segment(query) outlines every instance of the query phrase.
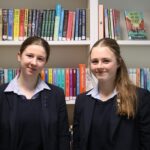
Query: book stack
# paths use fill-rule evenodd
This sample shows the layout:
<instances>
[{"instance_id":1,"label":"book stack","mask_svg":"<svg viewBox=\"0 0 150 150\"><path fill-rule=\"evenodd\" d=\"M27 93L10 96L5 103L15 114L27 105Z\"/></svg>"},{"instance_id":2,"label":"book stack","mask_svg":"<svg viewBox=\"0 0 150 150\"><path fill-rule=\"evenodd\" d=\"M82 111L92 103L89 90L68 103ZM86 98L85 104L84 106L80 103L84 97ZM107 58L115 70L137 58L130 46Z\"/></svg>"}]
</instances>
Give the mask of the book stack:
<instances>
[{"instance_id":1,"label":"book stack","mask_svg":"<svg viewBox=\"0 0 150 150\"><path fill-rule=\"evenodd\" d=\"M116 9L108 8L104 8L103 4L99 4L98 11L98 27L99 39L104 38L104 37L116 39L116 40L121 39L120 22L120 11Z\"/></svg>"}]
</instances>

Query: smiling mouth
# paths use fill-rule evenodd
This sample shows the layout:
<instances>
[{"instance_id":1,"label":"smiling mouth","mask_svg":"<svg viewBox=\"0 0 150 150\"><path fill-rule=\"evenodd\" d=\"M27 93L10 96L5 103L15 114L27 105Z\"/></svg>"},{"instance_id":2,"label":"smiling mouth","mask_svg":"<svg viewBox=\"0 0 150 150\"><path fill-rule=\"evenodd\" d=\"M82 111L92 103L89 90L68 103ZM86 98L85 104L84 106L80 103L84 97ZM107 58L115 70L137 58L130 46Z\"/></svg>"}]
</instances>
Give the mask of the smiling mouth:
<instances>
[{"instance_id":1,"label":"smiling mouth","mask_svg":"<svg viewBox=\"0 0 150 150\"><path fill-rule=\"evenodd\" d=\"M34 68L27 68L31 71L36 71L36 69Z\"/></svg>"}]
</instances>

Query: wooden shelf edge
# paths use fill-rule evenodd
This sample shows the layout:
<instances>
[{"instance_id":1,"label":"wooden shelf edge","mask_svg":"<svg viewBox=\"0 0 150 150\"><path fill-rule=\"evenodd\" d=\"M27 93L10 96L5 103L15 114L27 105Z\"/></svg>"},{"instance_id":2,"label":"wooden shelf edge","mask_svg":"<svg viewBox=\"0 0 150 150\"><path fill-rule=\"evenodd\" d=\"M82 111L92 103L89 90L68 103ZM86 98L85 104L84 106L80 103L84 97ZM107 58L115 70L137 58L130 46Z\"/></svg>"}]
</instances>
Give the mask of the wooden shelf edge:
<instances>
[{"instance_id":1,"label":"wooden shelf edge","mask_svg":"<svg viewBox=\"0 0 150 150\"><path fill-rule=\"evenodd\" d=\"M150 40L117 40L117 41L119 45L130 46L150 46Z\"/></svg>"},{"instance_id":2,"label":"wooden shelf edge","mask_svg":"<svg viewBox=\"0 0 150 150\"><path fill-rule=\"evenodd\" d=\"M82 45L80 46L84 45L88 45L86 46L90 45L90 40L82 40L80 41L48 41L49 45L54 46L67 46L65 45L70 46L68 45L73 46L80 45L78 46ZM23 41L0 41L0 46L20 46L21 45Z\"/></svg>"}]
</instances>

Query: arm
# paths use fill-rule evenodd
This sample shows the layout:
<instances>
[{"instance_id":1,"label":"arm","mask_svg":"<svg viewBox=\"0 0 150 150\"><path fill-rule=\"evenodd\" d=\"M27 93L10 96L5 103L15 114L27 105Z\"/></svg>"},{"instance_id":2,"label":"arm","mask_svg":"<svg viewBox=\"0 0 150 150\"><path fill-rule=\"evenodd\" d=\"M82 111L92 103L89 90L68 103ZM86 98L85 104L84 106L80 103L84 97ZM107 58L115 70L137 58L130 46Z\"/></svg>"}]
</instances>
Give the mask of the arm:
<instances>
[{"instance_id":1,"label":"arm","mask_svg":"<svg viewBox=\"0 0 150 150\"><path fill-rule=\"evenodd\" d=\"M139 102L138 120L139 131L140 139L140 150L150 150L150 93L146 91L145 91L143 95L139 98L140 104Z\"/></svg>"}]
</instances>

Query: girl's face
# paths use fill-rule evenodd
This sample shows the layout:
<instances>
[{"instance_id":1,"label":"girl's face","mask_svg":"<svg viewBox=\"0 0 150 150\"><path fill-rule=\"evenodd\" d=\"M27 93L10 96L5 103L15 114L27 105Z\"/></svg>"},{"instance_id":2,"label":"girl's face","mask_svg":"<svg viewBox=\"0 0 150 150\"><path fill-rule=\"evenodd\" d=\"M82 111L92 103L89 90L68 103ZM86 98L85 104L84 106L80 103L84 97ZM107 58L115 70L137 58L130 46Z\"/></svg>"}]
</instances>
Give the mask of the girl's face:
<instances>
[{"instance_id":1,"label":"girl's face","mask_svg":"<svg viewBox=\"0 0 150 150\"><path fill-rule=\"evenodd\" d=\"M102 47L98 46L93 48L91 53L90 64L91 71L98 80L98 81L103 82L110 82L110 83L114 82L114 81L116 77L116 73L119 66L117 62L116 58L113 52L107 47Z\"/></svg>"},{"instance_id":2,"label":"girl's face","mask_svg":"<svg viewBox=\"0 0 150 150\"><path fill-rule=\"evenodd\" d=\"M18 53L18 60L20 63L21 73L25 74L24 75L37 77L40 73L41 71L44 67L46 63L46 54L45 50L42 46L38 45L29 45L23 52L22 54Z\"/></svg>"}]
</instances>

